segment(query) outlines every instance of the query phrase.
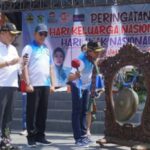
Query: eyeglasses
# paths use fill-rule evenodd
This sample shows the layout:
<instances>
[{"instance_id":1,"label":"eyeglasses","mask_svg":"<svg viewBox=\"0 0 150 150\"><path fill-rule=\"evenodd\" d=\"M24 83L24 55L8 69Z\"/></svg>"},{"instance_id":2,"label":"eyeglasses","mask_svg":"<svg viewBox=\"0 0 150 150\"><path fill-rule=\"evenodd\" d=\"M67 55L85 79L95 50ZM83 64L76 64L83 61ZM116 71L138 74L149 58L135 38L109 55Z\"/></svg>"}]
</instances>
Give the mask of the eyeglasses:
<instances>
[{"instance_id":1,"label":"eyeglasses","mask_svg":"<svg viewBox=\"0 0 150 150\"><path fill-rule=\"evenodd\" d=\"M46 32L39 32L40 37L41 36L43 36L47 37L48 33Z\"/></svg>"}]
</instances>

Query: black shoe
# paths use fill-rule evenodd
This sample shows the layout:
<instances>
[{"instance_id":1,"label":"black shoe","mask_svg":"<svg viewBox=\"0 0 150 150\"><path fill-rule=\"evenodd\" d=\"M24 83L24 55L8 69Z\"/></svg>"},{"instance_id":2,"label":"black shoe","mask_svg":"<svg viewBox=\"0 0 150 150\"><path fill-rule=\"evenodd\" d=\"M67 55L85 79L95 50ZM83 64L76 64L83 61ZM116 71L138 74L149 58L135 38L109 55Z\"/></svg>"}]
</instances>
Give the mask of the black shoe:
<instances>
[{"instance_id":1,"label":"black shoe","mask_svg":"<svg viewBox=\"0 0 150 150\"><path fill-rule=\"evenodd\" d=\"M11 143L11 140L8 138L3 138L1 142L0 143L0 150L19 150L19 148L15 146L14 147Z\"/></svg>"},{"instance_id":2,"label":"black shoe","mask_svg":"<svg viewBox=\"0 0 150 150\"><path fill-rule=\"evenodd\" d=\"M4 141L3 139L0 143L0 150L6 149L7 147L5 142Z\"/></svg>"},{"instance_id":3,"label":"black shoe","mask_svg":"<svg viewBox=\"0 0 150 150\"><path fill-rule=\"evenodd\" d=\"M41 145L47 145L47 146L52 144L53 143L49 141L44 138L36 140L36 144Z\"/></svg>"},{"instance_id":4,"label":"black shoe","mask_svg":"<svg viewBox=\"0 0 150 150\"><path fill-rule=\"evenodd\" d=\"M35 140L30 140L32 139L28 140L28 145L27 146L31 148L34 147L36 147L36 143Z\"/></svg>"}]
</instances>

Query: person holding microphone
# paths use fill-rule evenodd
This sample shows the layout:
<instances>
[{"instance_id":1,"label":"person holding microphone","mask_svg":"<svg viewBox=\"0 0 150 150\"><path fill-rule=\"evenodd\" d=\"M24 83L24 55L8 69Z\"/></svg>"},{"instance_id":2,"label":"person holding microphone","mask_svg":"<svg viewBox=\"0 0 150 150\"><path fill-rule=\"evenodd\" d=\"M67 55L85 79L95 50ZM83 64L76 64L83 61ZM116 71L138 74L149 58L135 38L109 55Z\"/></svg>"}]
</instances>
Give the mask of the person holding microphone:
<instances>
[{"instance_id":1,"label":"person holding microphone","mask_svg":"<svg viewBox=\"0 0 150 150\"><path fill-rule=\"evenodd\" d=\"M94 63L99 56L103 50L103 49L99 43L91 41L87 43L87 50L79 55L78 59L80 62L80 66L77 68L73 68L68 78L69 83L71 87L72 101L72 123L73 135L75 140L75 144L80 147L88 147L90 142L92 142L88 139L87 134L87 125L86 121L87 109L88 101L90 93L91 79L92 75L92 71L95 64Z\"/></svg>"}]
</instances>

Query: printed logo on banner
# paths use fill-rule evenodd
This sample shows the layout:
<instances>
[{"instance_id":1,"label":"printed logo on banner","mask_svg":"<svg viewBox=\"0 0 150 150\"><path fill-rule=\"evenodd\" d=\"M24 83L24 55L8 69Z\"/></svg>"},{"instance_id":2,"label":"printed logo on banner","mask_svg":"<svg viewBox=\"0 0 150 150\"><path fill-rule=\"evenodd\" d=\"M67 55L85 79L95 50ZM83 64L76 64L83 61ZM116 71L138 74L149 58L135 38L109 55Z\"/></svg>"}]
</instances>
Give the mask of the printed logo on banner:
<instances>
[{"instance_id":1,"label":"printed logo on banner","mask_svg":"<svg viewBox=\"0 0 150 150\"><path fill-rule=\"evenodd\" d=\"M85 20L85 15L83 14L79 14L77 15L73 15L73 22L79 22L77 21L84 22Z\"/></svg>"},{"instance_id":2,"label":"printed logo on banner","mask_svg":"<svg viewBox=\"0 0 150 150\"><path fill-rule=\"evenodd\" d=\"M50 12L49 13L49 14L47 22L50 23L56 23L57 22L56 15L54 11Z\"/></svg>"},{"instance_id":3,"label":"printed logo on banner","mask_svg":"<svg viewBox=\"0 0 150 150\"><path fill-rule=\"evenodd\" d=\"M42 15L38 15L37 18L37 22L40 23L44 22L44 16Z\"/></svg>"},{"instance_id":4,"label":"printed logo on banner","mask_svg":"<svg viewBox=\"0 0 150 150\"><path fill-rule=\"evenodd\" d=\"M29 13L26 18L26 20L28 23L32 23L34 19L34 17L32 13Z\"/></svg>"},{"instance_id":5,"label":"printed logo on banner","mask_svg":"<svg viewBox=\"0 0 150 150\"><path fill-rule=\"evenodd\" d=\"M60 18L61 19L61 23L66 23L70 21L70 17L69 13L65 12L62 12Z\"/></svg>"}]
</instances>

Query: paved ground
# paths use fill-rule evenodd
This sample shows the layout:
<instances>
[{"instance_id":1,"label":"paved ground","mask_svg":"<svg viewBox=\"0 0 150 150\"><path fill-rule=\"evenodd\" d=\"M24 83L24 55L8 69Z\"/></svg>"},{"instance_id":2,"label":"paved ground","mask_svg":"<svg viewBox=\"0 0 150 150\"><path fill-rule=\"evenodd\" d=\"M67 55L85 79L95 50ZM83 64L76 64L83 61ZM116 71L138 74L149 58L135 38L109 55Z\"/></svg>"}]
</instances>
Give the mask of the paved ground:
<instances>
[{"instance_id":1,"label":"paved ground","mask_svg":"<svg viewBox=\"0 0 150 150\"><path fill-rule=\"evenodd\" d=\"M12 132L12 137L11 135L14 144L18 146L22 150L80 150L78 149L85 150L130 150L130 148L128 147L115 145L113 144L106 144L105 147L101 148L100 147L99 145L94 142L89 148L83 148L75 147L74 142L72 135L73 134L56 133L47 133L47 139L51 141L53 144L50 146L38 146L35 148L28 148L26 145L26 140L25 136L22 136L20 135L16 132ZM101 134L101 136L97 135L93 135L92 138L93 141L95 141L103 137Z\"/></svg>"}]
</instances>

